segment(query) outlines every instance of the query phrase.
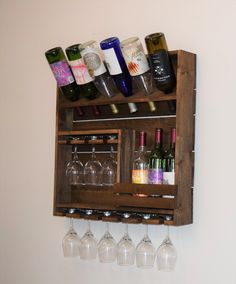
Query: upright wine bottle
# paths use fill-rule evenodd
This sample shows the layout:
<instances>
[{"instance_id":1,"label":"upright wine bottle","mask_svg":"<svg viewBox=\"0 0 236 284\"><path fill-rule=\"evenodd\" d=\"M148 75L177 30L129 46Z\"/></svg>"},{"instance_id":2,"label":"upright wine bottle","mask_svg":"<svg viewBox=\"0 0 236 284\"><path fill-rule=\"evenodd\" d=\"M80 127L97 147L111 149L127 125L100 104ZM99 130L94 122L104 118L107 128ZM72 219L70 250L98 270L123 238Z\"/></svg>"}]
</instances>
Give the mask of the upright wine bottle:
<instances>
[{"instance_id":1,"label":"upright wine bottle","mask_svg":"<svg viewBox=\"0 0 236 284\"><path fill-rule=\"evenodd\" d=\"M142 130L139 134L139 143L138 154L133 161L132 172L132 183L139 184L147 184L148 182L148 161L146 147L146 133L143 131Z\"/></svg>"},{"instance_id":2,"label":"upright wine bottle","mask_svg":"<svg viewBox=\"0 0 236 284\"><path fill-rule=\"evenodd\" d=\"M163 183L166 184L175 184L175 153L176 135L176 128L172 128L171 131L171 140L169 150L168 148L164 156L163 165L163 171L164 169L163 178Z\"/></svg>"},{"instance_id":3,"label":"upright wine bottle","mask_svg":"<svg viewBox=\"0 0 236 284\"><path fill-rule=\"evenodd\" d=\"M79 88L76 83L72 73L71 71L65 55L62 48L60 47L56 47L54 48L49 50L45 52L45 55L52 71L57 82L57 84L61 92L67 99L71 101L75 101L78 100L79 96Z\"/></svg>"},{"instance_id":4,"label":"upright wine bottle","mask_svg":"<svg viewBox=\"0 0 236 284\"><path fill-rule=\"evenodd\" d=\"M149 57L151 68L157 88L167 94L173 91L174 88L176 83L175 75L173 69L168 53L168 50L164 34L162 33L155 33L149 35L145 37L145 40L149 56Z\"/></svg>"},{"instance_id":5,"label":"upright wine bottle","mask_svg":"<svg viewBox=\"0 0 236 284\"><path fill-rule=\"evenodd\" d=\"M149 157L149 162L148 179L148 183L151 184L162 184L163 182L163 157L162 138L162 130L161 128L157 128L155 134L155 146L151 153Z\"/></svg>"},{"instance_id":6,"label":"upright wine bottle","mask_svg":"<svg viewBox=\"0 0 236 284\"><path fill-rule=\"evenodd\" d=\"M100 42L101 49L103 50L104 55L106 64L110 74L114 80L117 87L122 94L126 97L128 97L132 95L132 79L129 73L121 50L120 43L119 39L116 37L111 37ZM128 103L130 111L130 113L133 113L137 111L137 106L133 103Z\"/></svg>"},{"instance_id":7,"label":"upright wine bottle","mask_svg":"<svg viewBox=\"0 0 236 284\"><path fill-rule=\"evenodd\" d=\"M66 54L68 58L69 64L74 75L76 82L80 87L81 93L84 97L90 100L95 99L97 95L97 90L93 83L93 79L90 75L86 66L81 56L79 49L79 44L75 44L66 48Z\"/></svg>"},{"instance_id":8,"label":"upright wine bottle","mask_svg":"<svg viewBox=\"0 0 236 284\"><path fill-rule=\"evenodd\" d=\"M129 72L134 82L138 87L138 89L142 90L143 91L145 95L147 95L151 94L153 90L152 83L153 80L148 61L144 52L143 46L142 45L138 37L131 37L121 42L121 49ZM151 112L155 111L156 107L154 102L148 102L149 107Z\"/></svg>"},{"instance_id":9,"label":"upright wine bottle","mask_svg":"<svg viewBox=\"0 0 236 284\"><path fill-rule=\"evenodd\" d=\"M115 85L112 79L108 73L103 62L103 61L99 47L96 41L92 40L87 42L80 45L79 48L83 59L89 71L94 77L94 83L99 92L103 95L110 98L114 96L117 93ZM119 112L118 108L115 104L111 104L110 106L113 114L117 114Z\"/></svg>"}]
</instances>

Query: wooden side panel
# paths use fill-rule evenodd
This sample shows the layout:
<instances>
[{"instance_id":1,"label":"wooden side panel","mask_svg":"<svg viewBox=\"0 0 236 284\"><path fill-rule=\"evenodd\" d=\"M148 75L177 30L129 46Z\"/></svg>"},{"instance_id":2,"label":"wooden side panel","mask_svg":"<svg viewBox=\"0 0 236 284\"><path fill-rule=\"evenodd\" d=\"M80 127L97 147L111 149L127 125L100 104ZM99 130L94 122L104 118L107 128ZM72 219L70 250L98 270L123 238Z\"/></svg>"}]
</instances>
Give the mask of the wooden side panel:
<instances>
[{"instance_id":1,"label":"wooden side panel","mask_svg":"<svg viewBox=\"0 0 236 284\"><path fill-rule=\"evenodd\" d=\"M174 221L176 225L180 225L192 223L192 183L193 169L192 165L194 141L194 117L193 115L195 111L195 93L196 61L196 57L194 54L183 51L178 51L177 81L177 89L176 87L177 101L176 126L176 184L178 184L177 208L175 214Z\"/></svg>"}]
</instances>

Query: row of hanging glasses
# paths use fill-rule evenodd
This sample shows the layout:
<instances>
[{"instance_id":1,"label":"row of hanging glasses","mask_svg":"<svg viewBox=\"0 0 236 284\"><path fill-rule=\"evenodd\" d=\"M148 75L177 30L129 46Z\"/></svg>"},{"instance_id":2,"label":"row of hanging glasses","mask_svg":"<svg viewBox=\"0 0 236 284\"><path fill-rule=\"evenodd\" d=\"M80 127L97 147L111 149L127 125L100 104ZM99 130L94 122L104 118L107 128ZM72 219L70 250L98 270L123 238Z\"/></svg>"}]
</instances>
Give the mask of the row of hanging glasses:
<instances>
[{"instance_id":1,"label":"row of hanging glasses","mask_svg":"<svg viewBox=\"0 0 236 284\"><path fill-rule=\"evenodd\" d=\"M111 146L109 154L104 162L99 161L96 156L95 147L92 147L92 152L90 157L88 161L83 165L79 158L79 157L76 145L72 154L72 160L67 163L65 172L68 179L69 184L76 185L90 185L101 186L103 185L108 186L112 186L116 182L117 170L117 163L113 147Z\"/></svg>"},{"instance_id":2,"label":"row of hanging glasses","mask_svg":"<svg viewBox=\"0 0 236 284\"><path fill-rule=\"evenodd\" d=\"M128 266L136 264L137 268L153 268L156 259L157 268L161 271L173 271L175 267L177 258L177 252L169 237L169 226L167 226L167 234L161 245L156 250L148 234L148 225L145 225L145 235L136 247L134 243L130 237L128 231L128 224L125 224L125 231L123 236L118 243L114 239L109 230L109 223L106 223L106 231L98 243L91 230L90 222L88 220L87 224L88 228L84 235L80 238L75 230L73 226L73 219L70 217L70 229L63 239L62 243L63 251L65 257L79 257L83 260L93 260L98 258L101 263L110 263L117 262L118 265L123 266Z\"/></svg>"}]
</instances>

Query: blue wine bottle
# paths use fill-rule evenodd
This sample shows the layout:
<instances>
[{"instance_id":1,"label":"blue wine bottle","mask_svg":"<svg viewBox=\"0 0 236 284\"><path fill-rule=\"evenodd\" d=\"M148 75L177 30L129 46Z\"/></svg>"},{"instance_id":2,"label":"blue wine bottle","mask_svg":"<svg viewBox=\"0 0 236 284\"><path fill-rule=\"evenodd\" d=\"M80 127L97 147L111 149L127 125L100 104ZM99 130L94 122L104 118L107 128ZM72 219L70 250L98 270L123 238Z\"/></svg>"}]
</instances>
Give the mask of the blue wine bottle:
<instances>
[{"instance_id":1,"label":"blue wine bottle","mask_svg":"<svg viewBox=\"0 0 236 284\"><path fill-rule=\"evenodd\" d=\"M101 49L103 50L105 60L108 70L120 92L126 97L128 97L132 95L132 79L127 68L121 49L120 44L120 40L116 37L111 37L100 42ZM133 103L128 103L130 111L130 113L133 113L137 111L137 106Z\"/></svg>"}]
</instances>

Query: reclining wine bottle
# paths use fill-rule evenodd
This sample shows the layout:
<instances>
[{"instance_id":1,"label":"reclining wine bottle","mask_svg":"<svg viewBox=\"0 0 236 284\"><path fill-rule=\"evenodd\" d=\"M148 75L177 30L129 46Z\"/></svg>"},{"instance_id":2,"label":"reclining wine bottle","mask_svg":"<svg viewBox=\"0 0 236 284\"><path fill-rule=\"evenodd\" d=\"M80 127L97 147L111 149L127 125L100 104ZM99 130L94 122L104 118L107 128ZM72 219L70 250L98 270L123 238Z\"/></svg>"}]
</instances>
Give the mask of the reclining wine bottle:
<instances>
[{"instance_id":1,"label":"reclining wine bottle","mask_svg":"<svg viewBox=\"0 0 236 284\"><path fill-rule=\"evenodd\" d=\"M119 39L116 37L111 37L100 42L101 49L103 50L104 55L106 64L110 74L114 80L117 87L122 94L126 97L128 97L132 95L132 79L129 73L121 50L120 43ZM130 113L133 113L137 111L137 107L136 107L135 103L128 103L130 111Z\"/></svg>"},{"instance_id":2,"label":"reclining wine bottle","mask_svg":"<svg viewBox=\"0 0 236 284\"><path fill-rule=\"evenodd\" d=\"M78 100L79 96L79 88L77 84L76 83L68 63L66 59L66 57L61 47L55 47L45 52L45 55L52 71L57 82L57 84L61 92L67 99L71 101L75 101Z\"/></svg>"},{"instance_id":3,"label":"reclining wine bottle","mask_svg":"<svg viewBox=\"0 0 236 284\"><path fill-rule=\"evenodd\" d=\"M96 41L92 40L82 44L79 46L80 52L85 63L89 71L90 72L91 72L94 77L94 81L93 81L96 87L101 94L109 98L113 97L116 93L116 88L114 83L112 79L108 73L103 62L103 61L99 47ZM117 114L119 112L118 108L115 104L111 104L110 106L113 114Z\"/></svg>"},{"instance_id":4,"label":"reclining wine bottle","mask_svg":"<svg viewBox=\"0 0 236 284\"><path fill-rule=\"evenodd\" d=\"M157 88L167 94L171 93L174 89L176 84L176 80L171 60L168 53L168 49L164 34L162 33L155 33L149 35L145 37L145 40L152 72ZM176 105L174 101L169 101L168 104L170 112L175 112Z\"/></svg>"}]
</instances>

